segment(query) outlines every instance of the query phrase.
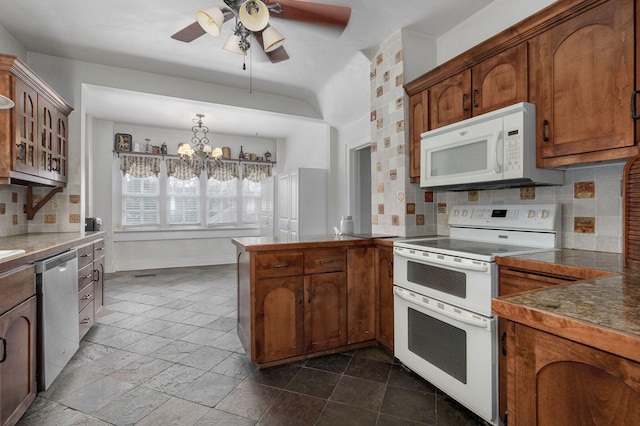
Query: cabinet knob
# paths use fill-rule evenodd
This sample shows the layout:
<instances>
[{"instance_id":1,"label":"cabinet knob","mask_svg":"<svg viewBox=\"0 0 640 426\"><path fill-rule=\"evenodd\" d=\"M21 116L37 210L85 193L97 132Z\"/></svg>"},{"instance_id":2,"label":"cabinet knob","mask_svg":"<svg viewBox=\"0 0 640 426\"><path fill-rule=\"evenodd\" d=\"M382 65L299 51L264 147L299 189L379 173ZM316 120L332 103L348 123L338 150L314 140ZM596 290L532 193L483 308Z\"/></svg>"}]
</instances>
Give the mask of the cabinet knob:
<instances>
[{"instance_id":1,"label":"cabinet knob","mask_svg":"<svg viewBox=\"0 0 640 426\"><path fill-rule=\"evenodd\" d=\"M88 300L92 298L92 295L91 294L87 294L83 296L82 295L82 300Z\"/></svg>"}]
</instances>

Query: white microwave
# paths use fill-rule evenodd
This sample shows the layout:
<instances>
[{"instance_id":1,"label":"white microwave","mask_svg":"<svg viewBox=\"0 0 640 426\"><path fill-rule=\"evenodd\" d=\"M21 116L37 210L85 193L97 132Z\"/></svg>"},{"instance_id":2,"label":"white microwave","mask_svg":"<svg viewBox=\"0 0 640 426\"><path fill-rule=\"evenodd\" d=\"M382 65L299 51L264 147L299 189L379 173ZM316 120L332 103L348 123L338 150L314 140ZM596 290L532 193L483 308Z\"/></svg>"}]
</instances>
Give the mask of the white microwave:
<instances>
[{"instance_id":1,"label":"white microwave","mask_svg":"<svg viewBox=\"0 0 640 426\"><path fill-rule=\"evenodd\" d=\"M558 170L536 168L535 105L528 103L519 103L510 106L426 132L421 135L421 169L420 186L425 188L455 190L477 189L540 185L560 185L564 183L564 171Z\"/></svg>"}]
</instances>

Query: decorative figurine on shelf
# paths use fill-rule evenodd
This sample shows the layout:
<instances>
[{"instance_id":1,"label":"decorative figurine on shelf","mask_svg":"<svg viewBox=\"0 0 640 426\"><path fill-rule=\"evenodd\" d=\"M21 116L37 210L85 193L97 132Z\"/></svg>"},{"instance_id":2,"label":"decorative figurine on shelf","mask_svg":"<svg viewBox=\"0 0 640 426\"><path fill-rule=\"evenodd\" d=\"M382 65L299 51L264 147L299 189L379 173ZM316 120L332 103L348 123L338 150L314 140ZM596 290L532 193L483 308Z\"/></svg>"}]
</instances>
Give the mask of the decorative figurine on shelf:
<instances>
[{"instance_id":1,"label":"decorative figurine on shelf","mask_svg":"<svg viewBox=\"0 0 640 426\"><path fill-rule=\"evenodd\" d=\"M242 145L240 151L239 155L239 159L242 159L240 160L244 159L244 154L243 147Z\"/></svg>"},{"instance_id":2,"label":"decorative figurine on shelf","mask_svg":"<svg viewBox=\"0 0 640 426\"><path fill-rule=\"evenodd\" d=\"M161 147L161 153L164 154L162 155L167 154L168 150L167 152L167 147L166 142L163 142L162 146Z\"/></svg>"},{"instance_id":3,"label":"decorative figurine on shelf","mask_svg":"<svg viewBox=\"0 0 640 426\"><path fill-rule=\"evenodd\" d=\"M264 157L266 161L270 161L271 155L271 153L267 150L264 155Z\"/></svg>"}]
</instances>

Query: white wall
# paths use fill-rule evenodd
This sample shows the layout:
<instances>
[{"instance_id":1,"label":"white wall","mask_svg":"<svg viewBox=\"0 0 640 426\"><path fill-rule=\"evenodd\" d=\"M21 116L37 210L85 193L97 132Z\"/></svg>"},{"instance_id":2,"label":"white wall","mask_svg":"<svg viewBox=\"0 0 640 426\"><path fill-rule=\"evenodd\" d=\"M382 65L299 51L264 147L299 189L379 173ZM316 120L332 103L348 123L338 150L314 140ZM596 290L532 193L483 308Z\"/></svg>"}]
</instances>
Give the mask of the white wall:
<instances>
[{"instance_id":1,"label":"white wall","mask_svg":"<svg viewBox=\"0 0 640 426\"><path fill-rule=\"evenodd\" d=\"M4 54L9 54L14 55L19 57L25 61L27 60L27 53L26 49L15 40L12 35L5 30L4 27L0 26L0 52Z\"/></svg>"},{"instance_id":2,"label":"white wall","mask_svg":"<svg viewBox=\"0 0 640 426\"><path fill-rule=\"evenodd\" d=\"M555 2L554 0L517 1L509 0L495 0L488 5L437 39L437 63L441 64L502 31L529 16Z\"/></svg>"}]
</instances>

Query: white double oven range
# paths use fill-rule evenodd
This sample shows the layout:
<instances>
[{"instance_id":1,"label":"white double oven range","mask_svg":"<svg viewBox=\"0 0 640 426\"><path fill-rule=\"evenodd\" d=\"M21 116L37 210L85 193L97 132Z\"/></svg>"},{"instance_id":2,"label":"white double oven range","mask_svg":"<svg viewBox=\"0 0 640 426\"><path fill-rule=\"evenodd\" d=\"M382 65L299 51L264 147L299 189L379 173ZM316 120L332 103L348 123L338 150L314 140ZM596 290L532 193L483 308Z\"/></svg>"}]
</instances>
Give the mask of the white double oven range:
<instances>
[{"instance_id":1,"label":"white double oven range","mask_svg":"<svg viewBox=\"0 0 640 426\"><path fill-rule=\"evenodd\" d=\"M394 243L394 299L395 355L404 365L430 382L490 423L498 425L498 367L498 347L497 318L491 314L491 299L497 296L498 272L494 257L552 250L560 247L561 206L557 204L522 204L518 205L472 205L451 207L449 214L450 236L399 241Z\"/></svg>"}]
</instances>

